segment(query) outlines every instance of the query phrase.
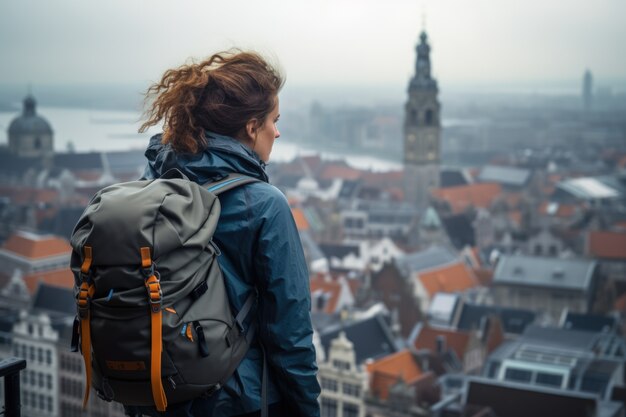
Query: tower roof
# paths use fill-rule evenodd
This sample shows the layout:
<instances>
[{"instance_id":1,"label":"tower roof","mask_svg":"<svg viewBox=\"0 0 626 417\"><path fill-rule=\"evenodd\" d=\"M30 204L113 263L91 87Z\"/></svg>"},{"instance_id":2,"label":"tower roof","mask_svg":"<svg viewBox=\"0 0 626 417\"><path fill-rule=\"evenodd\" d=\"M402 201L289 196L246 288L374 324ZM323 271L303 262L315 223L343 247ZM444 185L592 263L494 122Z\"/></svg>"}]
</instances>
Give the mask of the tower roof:
<instances>
[{"instance_id":1,"label":"tower roof","mask_svg":"<svg viewBox=\"0 0 626 417\"><path fill-rule=\"evenodd\" d=\"M9 126L8 132L9 136L17 135L32 134L39 135L44 134L51 135L53 132L51 127L47 120L36 114L36 100L30 93L23 101L23 110L22 114L14 119Z\"/></svg>"}]
</instances>

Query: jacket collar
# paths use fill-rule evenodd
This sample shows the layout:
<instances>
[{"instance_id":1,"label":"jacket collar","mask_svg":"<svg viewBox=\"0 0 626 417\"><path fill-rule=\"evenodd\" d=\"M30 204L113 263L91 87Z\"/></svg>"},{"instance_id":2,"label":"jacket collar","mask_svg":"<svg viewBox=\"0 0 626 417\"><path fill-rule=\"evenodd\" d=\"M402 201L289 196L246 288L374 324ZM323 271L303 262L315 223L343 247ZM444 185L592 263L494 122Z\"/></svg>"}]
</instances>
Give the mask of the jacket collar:
<instances>
[{"instance_id":1,"label":"jacket collar","mask_svg":"<svg viewBox=\"0 0 626 417\"><path fill-rule=\"evenodd\" d=\"M176 153L170 146L161 144L162 134L153 136L145 153L149 166L160 176L168 170L174 168L181 170L191 180L201 184L217 180L231 173L239 173L268 182L268 178L265 169L265 164L256 153L234 138L206 131L206 136L208 145L206 149L196 154Z\"/></svg>"}]
</instances>

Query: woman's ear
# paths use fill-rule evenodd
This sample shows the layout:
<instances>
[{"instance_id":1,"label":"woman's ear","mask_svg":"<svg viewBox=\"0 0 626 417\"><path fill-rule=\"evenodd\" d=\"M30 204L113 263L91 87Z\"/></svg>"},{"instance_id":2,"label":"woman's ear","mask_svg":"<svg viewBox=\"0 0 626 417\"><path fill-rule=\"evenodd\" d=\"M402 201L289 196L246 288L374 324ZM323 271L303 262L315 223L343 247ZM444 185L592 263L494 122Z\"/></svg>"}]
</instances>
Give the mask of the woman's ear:
<instances>
[{"instance_id":1,"label":"woman's ear","mask_svg":"<svg viewBox=\"0 0 626 417\"><path fill-rule=\"evenodd\" d=\"M258 120L254 118L255 119L250 119L246 124L246 133L247 139L248 139L254 142L256 139L257 132L258 126Z\"/></svg>"}]
</instances>

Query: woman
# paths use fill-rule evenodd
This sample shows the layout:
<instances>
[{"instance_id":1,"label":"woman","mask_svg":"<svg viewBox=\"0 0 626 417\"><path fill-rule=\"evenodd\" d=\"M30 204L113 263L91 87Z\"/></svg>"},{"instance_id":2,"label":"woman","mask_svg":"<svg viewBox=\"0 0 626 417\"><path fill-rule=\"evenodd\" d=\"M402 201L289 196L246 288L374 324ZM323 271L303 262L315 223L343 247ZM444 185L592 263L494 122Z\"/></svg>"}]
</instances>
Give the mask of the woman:
<instances>
[{"instance_id":1,"label":"woman","mask_svg":"<svg viewBox=\"0 0 626 417\"><path fill-rule=\"evenodd\" d=\"M282 76L256 52L230 52L214 54L207 60L167 71L160 82L149 88L147 98L154 99L147 113L147 119L140 131L164 121L164 133L152 138L146 152L148 163L144 175L147 179L157 178L171 168L178 168L192 180L200 184L221 178L231 173L239 173L256 178L260 181L236 188L220 196L222 211L214 239L223 254L219 258L231 304L235 311L239 311L250 293L259 290L258 329L256 339L234 374L221 390L209 397L169 406L165 416L260 416L263 349L267 360L268 378L267 400L270 416L319 416L317 398L320 390L316 377L315 351L313 347L308 274L297 230L287 201L283 194L269 183L264 168L270 157L274 141L280 136L276 124L279 118L278 94L283 84ZM163 415L150 408L141 407L128 411L152 415Z\"/></svg>"}]
</instances>

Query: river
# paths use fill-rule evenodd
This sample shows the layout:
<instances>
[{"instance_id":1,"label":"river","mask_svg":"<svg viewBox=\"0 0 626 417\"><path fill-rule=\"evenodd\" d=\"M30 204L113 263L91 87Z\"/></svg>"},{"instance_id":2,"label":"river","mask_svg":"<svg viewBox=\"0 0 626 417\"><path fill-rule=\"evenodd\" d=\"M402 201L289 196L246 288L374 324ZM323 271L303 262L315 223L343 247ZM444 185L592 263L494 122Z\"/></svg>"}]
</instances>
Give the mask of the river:
<instances>
[{"instance_id":1,"label":"river","mask_svg":"<svg viewBox=\"0 0 626 417\"><path fill-rule=\"evenodd\" d=\"M160 132L159 128L153 128L142 134L138 133L140 114L130 111L92 110L88 109L53 107L37 107L37 114L45 118L50 124L54 133L54 147L56 152L66 152L71 146L77 152L129 150L134 149L144 149L151 135ZM401 169L402 164L371 156L340 155L334 152L321 151L305 148L300 144L290 143L288 137L282 137L275 142L272 154L272 161L281 162L289 161L299 155L319 153L326 159L344 159L351 165L357 168L368 169L375 171L385 171ZM6 146L8 142L8 128L12 120L20 114L16 112L0 112L0 146Z\"/></svg>"}]
</instances>

